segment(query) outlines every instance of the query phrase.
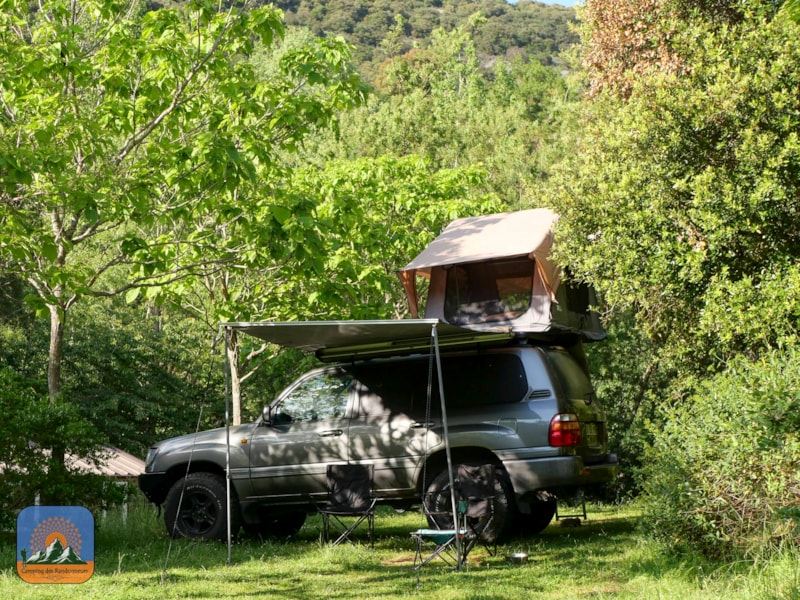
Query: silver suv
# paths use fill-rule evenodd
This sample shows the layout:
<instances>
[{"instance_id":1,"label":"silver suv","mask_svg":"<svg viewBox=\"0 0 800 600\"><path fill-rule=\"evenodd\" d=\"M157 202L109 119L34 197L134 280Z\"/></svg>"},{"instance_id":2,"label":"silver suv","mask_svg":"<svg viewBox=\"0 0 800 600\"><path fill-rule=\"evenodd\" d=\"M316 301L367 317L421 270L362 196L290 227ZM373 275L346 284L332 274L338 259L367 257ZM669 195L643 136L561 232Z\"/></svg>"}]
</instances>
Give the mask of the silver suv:
<instances>
[{"instance_id":1,"label":"silver suv","mask_svg":"<svg viewBox=\"0 0 800 600\"><path fill-rule=\"evenodd\" d=\"M406 508L418 502L422 495L445 487L448 481L437 380L428 356L410 356L334 365L310 371L294 382L271 403L257 422L230 428L231 524L234 533L240 528L265 535L286 536L297 532L317 503L326 501L326 467L332 463L371 464L374 468L374 486L381 503ZM495 464L497 497L493 522L496 537L512 529L540 532L554 516L556 497L573 496L580 488L612 480L616 470L616 457L608 453L605 416L580 357L561 347L524 344L506 347L442 354L442 368L452 462ZM228 437L224 428L162 441L150 448L138 485L152 503L165 506L165 523L170 534L196 538L224 538L227 534L225 473Z\"/></svg>"}]
</instances>

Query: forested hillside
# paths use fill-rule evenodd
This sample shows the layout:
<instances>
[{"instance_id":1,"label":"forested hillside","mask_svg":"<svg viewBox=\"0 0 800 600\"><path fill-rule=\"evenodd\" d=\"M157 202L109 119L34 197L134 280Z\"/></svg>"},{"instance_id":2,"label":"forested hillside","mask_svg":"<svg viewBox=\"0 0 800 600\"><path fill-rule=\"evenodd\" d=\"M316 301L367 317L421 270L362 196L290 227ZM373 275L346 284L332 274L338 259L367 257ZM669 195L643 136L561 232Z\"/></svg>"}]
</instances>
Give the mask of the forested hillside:
<instances>
[{"instance_id":1,"label":"forested hillside","mask_svg":"<svg viewBox=\"0 0 800 600\"><path fill-rule=\"evenodd\" d=\"M509 4L505 0L401 1L380 0L374 1L291 0L275 4L285 11L287 24L310 28L316 35L342 34L356 47L354 59L364 73L375 73L382 62L396 53L427 45L433 31L439 28L449 30L468 25L471 16L478 12L486 19L485 23L474 27L471 32L477 53L482 61L489 63L496 57L506 57L515 52L521 52L546 64L555 64L562 52L578 41L577 33L569 26L575 23L575 10L557 5L549 5L525 0L516 4Z\"/></svg>"},{"instance_id":2,"label":"forested hillside","mask_svg":"<svg viewBox=\"0 0 800 600\"><path fill-rule=\"evenodd\" d=\"M61 460L67 452L89 454L106 443L143 455L154 440L222 423L224 388L220 321L395 318L408 316L396 272L455 217L546 205L559 213L558 258L599 291L610 339L588 349L595 383L608 411L611 440L623 468L605 498L644 498L652 533L673 545L714 556L754 556L797 540L800 509L797 335L800 316L800 50L797 1L588 0L573 32L573 10L531 2L324 2L242 3L220 13L211 2L179 3L163 8L120 0L43 0L33 12L26 1L9 1L0 18L0 425L4 440L0 462L24 464L25 469L4 471L0 499L5 516L34 496L99 504L105 487L76 480ZM232 339L234 418L248 420L310 360L244 339Z\"/></svg>"}]
</instances>

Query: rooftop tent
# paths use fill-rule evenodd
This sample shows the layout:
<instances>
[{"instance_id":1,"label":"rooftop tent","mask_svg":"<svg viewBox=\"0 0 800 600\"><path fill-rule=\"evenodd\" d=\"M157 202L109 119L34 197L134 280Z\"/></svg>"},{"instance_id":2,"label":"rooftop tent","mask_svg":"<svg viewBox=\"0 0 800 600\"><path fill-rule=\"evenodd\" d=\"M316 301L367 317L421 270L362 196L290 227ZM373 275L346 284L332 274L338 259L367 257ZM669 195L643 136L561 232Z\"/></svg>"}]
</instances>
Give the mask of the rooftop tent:
<instances>
[{"instance_id":1,"label":"rooftop tent","mask_svg":"<svg viewBox=\"0 0 800 600\"><path fill-rule=\"evenodd\" d=\"M598 316L591 308L598 303L591 287L564 279L562 269L548 258L554 242L553 227L559 217L547 208L463 218L454 221L422 252L399 272L413 317L419 316L419 297L416 285L418 275L430 279L424 317L481 332L507 325L514 333L547 339L565 335L578 335L586 341L602 340L606 336Z\"/></svg>"}]
</instances>

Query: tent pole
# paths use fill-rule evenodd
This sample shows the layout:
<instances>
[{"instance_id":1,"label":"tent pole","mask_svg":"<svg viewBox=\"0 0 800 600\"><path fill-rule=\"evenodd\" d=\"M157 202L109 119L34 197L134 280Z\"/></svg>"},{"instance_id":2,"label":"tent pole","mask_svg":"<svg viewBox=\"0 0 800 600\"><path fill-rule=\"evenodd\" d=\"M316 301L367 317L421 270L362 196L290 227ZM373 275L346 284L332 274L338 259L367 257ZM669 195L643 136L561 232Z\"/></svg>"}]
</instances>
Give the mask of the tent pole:
<instances>
[{"instance_id":1,"label":"tent pole","mask_svg":"<svg viewBox=\"0 0 800 600\"><path fill-rule=\"evenodd\" d=\"M229 361L229 350L230 328L226 326L224 329L224 343L225 347L224 362L225 388L225 416L226 438L226 494L227 526L227 543L228 549L227 560L227 564L231 565L232 549L231 510L231 486L230 463L230 425L229 420L231 396L231 388L230 383L231 375Z\"/></svg>"},{"instance_id":2,"label":"tent pole","mask_svg":"<svg viewBox=\"0 0 800 600\"><path fill-rule=\"evenodd\" d=\"M441 407L443 433L450 489L451 505L455 534L457 558L457 570L461 571L462 567L461 538L459 534L459 525L453 468L451 451L450 447L446 411L446 406L438 338L437 322L432 325L432 334L436 359L437 373L438 378Z\"/></svg>"}]
</instances>

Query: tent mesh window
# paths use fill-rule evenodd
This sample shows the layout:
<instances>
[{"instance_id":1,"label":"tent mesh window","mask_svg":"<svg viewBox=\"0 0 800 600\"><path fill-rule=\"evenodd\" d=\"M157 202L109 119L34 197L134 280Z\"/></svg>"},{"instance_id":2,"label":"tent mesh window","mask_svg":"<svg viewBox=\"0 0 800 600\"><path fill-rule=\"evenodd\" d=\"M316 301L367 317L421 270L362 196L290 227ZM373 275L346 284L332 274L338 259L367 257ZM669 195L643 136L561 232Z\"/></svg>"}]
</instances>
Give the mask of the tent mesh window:
<instances>
[{"instance_id":1,"label":"tent mesh window","mask_svg":"<svg viewBox=\"0 0 800 600\"><path fill-rule=\"evenodd\" d=\"M448 269L445 293L444 314L446 322L459 325L511 320L517 318L529 309L532 296L534 268L534 262L528 258L501 260L455 265Z\"/></svg>"}]
</instances>

